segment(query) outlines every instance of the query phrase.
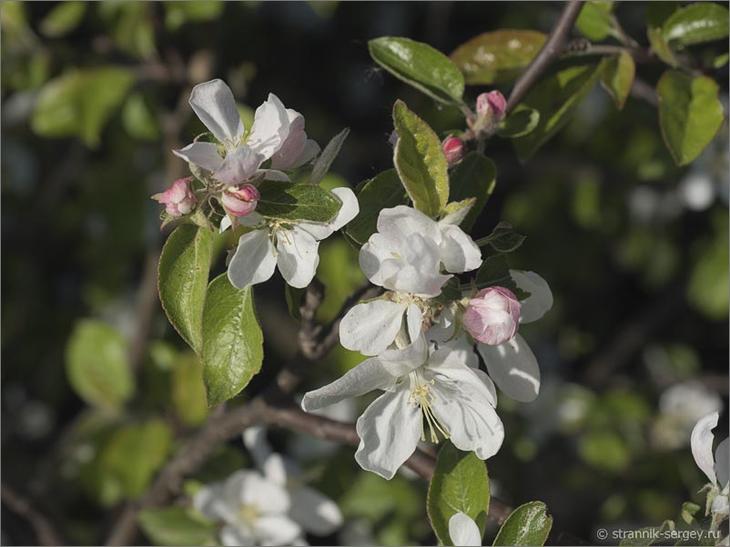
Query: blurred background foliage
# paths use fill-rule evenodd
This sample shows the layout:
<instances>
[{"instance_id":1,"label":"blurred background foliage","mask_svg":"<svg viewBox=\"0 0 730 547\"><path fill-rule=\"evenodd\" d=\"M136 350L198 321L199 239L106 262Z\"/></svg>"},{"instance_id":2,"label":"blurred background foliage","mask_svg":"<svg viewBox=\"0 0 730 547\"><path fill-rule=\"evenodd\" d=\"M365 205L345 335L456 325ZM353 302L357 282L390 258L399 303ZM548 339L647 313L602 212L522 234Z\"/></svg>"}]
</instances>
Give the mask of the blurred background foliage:
<instances>
[{"instance_id":1,"label":"blurred background foliage","mask_svg":"<svg viewBox=\"0 0 730 547\"><path fill-rule=\"evenodd\" d=\"M326 184L353 186L392 165L390 105L400 97L442 133L462 125L457 112L442 108L375 68L367 53L367 40L382 35L407 36L448 52L478 33L499 28L549 29L561 6L556 3L463 2L303 3L215 2L67 2L2 3L2 463L3 481L35 498L71 543L99 543L122 500L137 498L183 437L206 419L207 412L199 364L171 329L154 298L154 265L160 243L159 208L148 196L164 188L184 167L169 151L203 130L185 103L191 85L218 76L231 84L246 120L270 90L306 116L308 134L322 143L346 125L353 130ZM555 542L591 537L596 526L656 524L675 516L682 501L695 498L703 480L688 451L689 432L697 417L728 404L728 124L712 144L690 167L676 168L661 139L655 107L631 97L621 113L598 86L582 104L568 126L524 164L507 141L490 140L486 152L498 165L497 189L471 234L482 237L501 219L528 236L511 266L537 271L549 281L557 304L541 322L523 329L541 364L544 391L533 405L499 401L508 436L502 450L488 462L493 494L513 506L529 499L544 499L555 518ZM389 483L356 467L351 451L277 430L272 436L277 448L299 457L313 482L340 503L348 522L333 542L399 545L434 541L424 513L425 483L404 473ZM266 337L266 361L244 396L254 395L295 351L296 322L288 316L281 280L257 288L258 309ZM363 282L355 250L340 236L323 243L318 275L328 290L318 318L331 319L346 296ZM248 462L238 440L221 449L189 483L218 479ZM360 357L339 348L310 374L315 387L357 363ZM645 44L646 4L626 2L616 12L628 34ZM3 543L34 543L26 522L3 507ZM642 78L654 85L662 67L642 66ZM356 407L336 408L339 419L354 420ZM714 57L725 52L710 44L699 54ZM719 82L727 82L727 66L719 71ZM472 98L485 89L470 87Z\"/></svg>"}]
</instances>

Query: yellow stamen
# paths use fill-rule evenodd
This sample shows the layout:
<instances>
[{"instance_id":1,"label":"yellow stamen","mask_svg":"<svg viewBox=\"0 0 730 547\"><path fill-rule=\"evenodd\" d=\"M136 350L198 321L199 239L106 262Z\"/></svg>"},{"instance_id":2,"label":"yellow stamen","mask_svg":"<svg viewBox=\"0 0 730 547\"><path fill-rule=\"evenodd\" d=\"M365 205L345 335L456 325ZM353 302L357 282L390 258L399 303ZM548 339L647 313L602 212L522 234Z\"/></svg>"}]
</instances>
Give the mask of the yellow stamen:
<instances>
[{"instance_id":1,"label":"yellow stamen","mask_svg":"<svg viewBox=\"0 0 730 547\"><path fill-rule=\"evenodd\" d=\"M433 380L425 383L419 383L419 377L415 376L416 385L412 389L409 402L416 404L420 407L427 424L430 434L430 441L436 444L440 441L437 432L445 438L449 438L449 434L445 427L441 425L434 414L431 406L433 398L433 394L431 388L434 382ZM422 441L426 441L425 430L421 438Z\"/></svg>"},{"instance_id":2,"label":"yellow stamen","mask_svg":"<svg viewBox=\"0 0 730 547\"><path fill-rule=\"evenodd\" d=\"M247 524L251 525L259 518L260 514L259 510L257 506L253 504L242 504L239 508L239 515L242 521Z\"/></svg>"}]
</instances>

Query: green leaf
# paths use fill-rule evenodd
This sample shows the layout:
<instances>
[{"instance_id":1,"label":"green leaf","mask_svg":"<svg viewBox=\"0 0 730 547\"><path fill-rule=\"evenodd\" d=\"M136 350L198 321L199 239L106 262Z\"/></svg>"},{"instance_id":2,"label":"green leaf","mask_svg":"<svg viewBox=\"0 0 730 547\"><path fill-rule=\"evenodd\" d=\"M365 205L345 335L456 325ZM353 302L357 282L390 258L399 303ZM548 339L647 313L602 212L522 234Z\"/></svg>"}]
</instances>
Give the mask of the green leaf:
<instances>
[{"instance_id":1,"label":"green leaf","mask_svg":"<svg viewBox=\"0 0 730 547\"><path fill-rule=\"evenodd\" d=\"M598 80L603 70L603 63L598 63L588 60L582 60L565 65L562 65L534 86L523 101L524 105L538 111L540 115L539 122L536 128L530 133L514 140L518 156L523 160L528 159L546 142L567 123L572 113L581 101L590 91Z\"/></svg>"},{"instance_id":2,"label":"green leaf","mask_svg":"<svg viewBox=\"0 0 730 547\"><path fill-rule=\"evenodd\" d=\"M525 236L514 231L511 225L506 222L500 222L493 230L490 235L478 241L479 246L489 245L496 251L500 253L508 253L513 251L520 247L526 238Z\"/></svg>"},{"instance_id":3,"label":"green leaf","mask_svg":"<svg viewBox=\"0 0 730 547\"><path fill-rule=\"evenodd\" d=\"M357 195L360 209L358 215L346 226L346 234L359 245L366 243L369 237L377 231L377 221L380 211L384 209L407 203L408 199L405 190L395 169L389 169L366 181L361 187Z\"/></svg>"},{"instance_id":4,"label":"green leaf","mask_svg":"<svg viewBox=\"0 0 730 547\"><path fill-rule=\"evenodd\" d=\"M682 504L680 517L688 526L694 523L701 509L701 506L695 503L691 502L685 502Z\"/></svg>"},{"instance_id":5,"label":"green leaf","mask_svg":"<svg viewBox=\"0 0 730 547\"><path fill-rule=\"evenodd\" d=\"M40 30L44 35L52 38L62 36L74 30L80 23L84 16L86 9L86 2L78 1L66 1L56 5L44 18L40 24Z\"/></svg>"},{"instance_id":6,"label":"green leaf","mask_svg":"<svg viewBox=\"0 0 730 547\"><path fill-rule=\"evenodd\" d=\"M214 232L188 223L176 228L168 238L161 252L158 274L158 286L161 304L171 324L192 349L199 353L202 343L202 317L212 253Z\"/></svg>"},{"instance_id":7,"label":"green leaf","mask_svg":"<svg viewBox=\"0 0 730 547\"><path fill-rule=\"evenodd\" d=\"M514 138L526 135L533 131L539 123L540 115L538 111L522 105L518 105L512 113L499 124L497 131L497 135L504 138Z\"/></svg>"},{"instance_id":8,"label":"green leaf","mask_svg":"<svg viewBox=\"0 0 730 547\"><path fill-rule=\"evenodd\" d=\"M133 377L128 359L128 350L127 343L119 332L105 323L94 320L82 320L76 324L66 347L66 371L69 382L75 393L90 405L117 411L133 394L135 389Z\"/></svg>"},{"instance_id":9,"label":"green leaf","mask_svg":"<svg viewBox=\"0 0 730 547\"><path fill-rule=\"evenodd\" d=\"M205 386L203 379L203 371L201 363L197 356L190 352L176 359L172 373L171 390L171 398L176 414L185 425L193 426L198 425L204 421L208 412Z\"/></svg>"},{"instance_id":10,"label":"green leaf","mask_svg":"<svg viewBox=\"0 0 730 547\"><path fill-rule=\"evenodd\" d=\"M448 202L449 191L448 165L442 150L440 140L430 126L409 109L404 102L399 100L394 104L393 113L394 126L399 137L394 150L394 163L400 179L416 209L434 218Z\"/></svg>"},{"instance_id":11,"label":"green leaf","mask_svg":"<svg viewBox=\"0 0 730 547\"><path fill-rule=\"evenodd\" d=\"M673 69L664 73L657 85L659 104L659 119L662 135L677 165L685 165L693 161L712 140L722 125L724 118L723 106L718 97L718 85L713 79L703 76L694 77Z\"/></svg>"},{"instance_id":12,"label":"green leaf","mask_svg":"<svg viewBox=\"0 0 730 547\"><path fill-rule=\"evenodd\" d=\"M263 335L255 312L251 287L239 290L231 285L225 273L212 280L209 286L203 316L203 338L202 359L209 407L234 397L243 390L255 374L259 372L263 358Z\"/></svg>"},{"instance_id":13,"label":"green leaf","mask_svg":"<svg viewBox=\"0 0 730 547\"><path fill-rule=\"evenodd\" d=\"M173 506L160 509L147 509L140 511L138 518L140 526L152 544L166 546L185 546L208 545L215 543L216 528L214 523L206 520L183 507Z\"/></svg>"},{"instance_id":14,"label":"green leaf","mask_svg":"<svg viewBox=\"0 0 730 547\"><path fill-rule=\"evenodd\" d=\"M484 85L510 81L516 78L537 54L544 44L546 37L544 33L528 30L518 30L504 29L481 34L471 39L460 46L451 54L451 59L463 73L468 85Z\"/></svg>"},{"instance_id":15,"label":"green leaf","mask_svg":"<svg viewBox=\"0 0 730 547\"><path fill-rule=\"evenodd\" d=\"M589 0L583 4L583 6L576 21L576 26L581 33L587 38L594 41L601 41L614 34L614 21L612 13L614 3L610 0Z\"/></svg>"},{"instance_id":16,"label":"green leaf","mask_svg":"<svg viewBox=\"0 0 730 547\"><path fill-rule=\"evenodd\" d=\"M145 492L156 471L160 468L165 461L172 443L172 432L162 419L152 419L144 423L124 426L118 429L104 445L100 455L100 467L112 482L116 482L123 495L128 498L136 498Z\"/></svg>"},{"instance_id":17,"label":"green leaf","mask_svg":"<svg viewBox=\"0 0 730 547\"><path fill-rule=\"evenodd\" d=\"M476 152L470 152L450 173L450 190L451 200L460 201L473 197L477 199L460 226L464 231L469 232L484 208L496 185L496 167L492 160Z\"/></svg>"},{"instance_id":18,"label":"green leaf","mask_svg":"<svg viewBox=\"0 0 730 547\"><path fill-rule=\"evenodd\" d=\"M314 163L311 175L309 181L312 184L318 184L327 174L333 162L338 155L345 140L350 132L349 128L345 128L331 139Z\"/></svg>"},{"instance_id":19,"label":"green leaf","mask_svg":"<svg viewBox=\"0 0 730 547\"><path fill-rule=\"evenodd\" d=\"M611 58L606 61L601 78L601 83L614 101L618 110L622 109L630 93L635 75L635 63L632 56L627 51L622 51L619 55Z\"/></svg>"},{"instance_id":20,"label":"green leaf","mask_svg":"<svg viewBox=\"0 0 730 547\"><path fill-rule=\"evenodd\" d=\"M493 544L495 546L529 545L534 546L541 546L545 544L553 523L552 517L547 515L547 509L545 503L538 501L533 501L521 505L512 512L502 525Z\"/></svg>"},{"instance_id":21,"label":"green leaf","mask_svg":"<svg viewBox=\"0 0 730 547\"><path fill-rule=\"evenodd\" d=\"M448 530L449 519L457 512L463 512L475 521L483 534L489 507L490 495L489 479L485 462L481 460L472 452L463 452L455 448L449 441L440 449L433 477L430 483L427 498L427 512L433 528L440 542L445 545L453 545Z\"/></svg>"},{"instance_id":22,"label":"green leaf","mask_svg":"<svg viewBox=\"0 0 730 547\"><path fill-rule=\"evenodd\" d=\"M102 67L88 70L71 70L48 82L41 90L31 120L32 129L39 135L47 137L79 136L88 146L93 147L99 145L101 131L106 123L119 106L133 82L133 75L128 70L114 67Z\"/></svg>"},{"instance_id":23,"label":"green leaf","mask_svg":"<svg viewBox=\"0 0 730 547\"><path fill-rule=\"evenodd\" d=\"M484 260L477 273L475 281L478 288L483 288L493 286L498 286L506 288L512 292L521 300L529 296L517 286L510 274L508 264L504 254L500 253L488 257Z\"/></svg>"},{"instance_id":24,"label":"green leaf","mask_svg":"<svg viewBox=\"0 0 730 547\"><path fill-rule=\"evenodd\" d=\"M673 45L681 47L694 44L726 38L729 33L729 22L730 14L727 7L714 3L697 2L683 7L667 18L662 27L663 39Z\"/></svg>"},{"instance_id":25,"label":"green leaf","mask_svg":"<svg viewBox=\"0 0 730 547\"><path fill-rule=\"evenodd\" d=\"M337 214L342 204L339 198L331 192L313 184L305 183L298 184L274 181L265 181L259 186L260 198L257 207L257 212L266 217L288 220L303 220L323 223L330 222Z\"/></svg>"},{"instance_id":26,"label":"green leaf","mask_svg":"<svg viewBox=\"0 0 730 547\"><path fill-rule=\"evenodd\" d=\"M224 7L224 2L217 0L185 0L181 1L169 1L164 3L165 13L165 25L170 31L175 31L188 22L200 22L214 20L220 16Z\"/></svg>"},{"instance_id":27,"label":"green leaf","mask_svg":"<svg viewBox=\"0 0 730 547\"><path fill-rule=\"evenodd\" d=\"M663 61L671 66L677 66L677 60L673 52L664 36L662 28L665 22L680 6L679 2L673 1L655 1L647 3L647 35L652 51Z\"/></svg>"},{"instance_id":28,"label":"green leaf","mask_svg":"<svg viewBox=\"0 0 730 547\"><path fill-rule=\"evenodd\" d=\"M459 70L448 57L426 44L405 38L399 37L382 37L368 41L368 46L370 54L374 61L398 78L438 101L448 104L461 104L464 88L464 78Z\"/></svg>"},{"instance_id":29,"label":"green leaf","mask_svg":"<svg viewBox=\"0 0 730 547\"><path fill-rule=\"evenodd\" d=\"M616 473L625 469L629 466L631 458L630 450L623 438L616 433L611 431L602 431L598 430L589 432L582 436L579 442L579 452L582 459L590 465L596 468Z\"/></svg>"},{"instance_id":30,"label":"green leaf","mask_svg":"<svg viewBox=\"0 0 730 547\"><path fill-rule=\"evenodd\" d=\"M297 321L301 321L301 314L300 310L304 296L306 292L306 288L295 288L285 283L285 298L288 310L290 316Z\"/></svg>"},{"instance_id":31,"label":"green leaf","mask_svg":"<svg viewBox=\"0 0 730 547\"><path fill-rule=\"evenodd\" d=\"M146 2L103 2L98 4L98 12L103 20L110 28L111 34L117 46L123 51L140 58L149 58L156 52L155 37L155 30L153 24L153 5Z\"/></svg>"},{"instance_id":32,"label":"green leaf","mask_svg":"<svg viewBox=\"0 0 730 547\"><path fill-rule=\"evenodd\" d=\"M155 140L159 138L160 134L160 129L152 108L147 103L141 94L135 93L128 98L122 110L122 120L125 130L133 137L142 140Z\"/></svg>"}]
</instances>

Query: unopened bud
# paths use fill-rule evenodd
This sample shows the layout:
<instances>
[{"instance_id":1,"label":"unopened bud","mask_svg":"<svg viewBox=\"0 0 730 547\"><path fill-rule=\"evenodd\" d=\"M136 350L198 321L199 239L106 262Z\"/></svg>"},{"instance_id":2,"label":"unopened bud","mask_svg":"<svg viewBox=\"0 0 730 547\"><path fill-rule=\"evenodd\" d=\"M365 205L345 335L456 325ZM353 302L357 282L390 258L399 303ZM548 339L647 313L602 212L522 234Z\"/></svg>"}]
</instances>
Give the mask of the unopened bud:
<instances>
[{"instance_id":1,"label":"unopened bud","mask_svg":"<svg viewBox=\"0 0 730 547\"><path fill-rule=\"evenodd\" d=\"M448 136L442 143L442 149L447 160L449 166L452 166L460 161L464 155L464 143L460 138L453 136Z\"/></svg>"},{"instance_id":2,"label":"unopened bud","mask_svg":"<svg viewBox=\"0 0 730 547\"><path fill-rule=\"evenodd\" d=\"M501 287L489 287L479 292L470 300L464 313L463 320L464 327L476 340L489 345L498 345L511 339L515 334L518 328L520 313L520 303L514 294L508 289Z\"/></svg>"},{"instance_id":3,"label":"unopened bud","mask_svg":"<svg viewBox=\"0 0 730 547\"><path fill-rule=\"evenodd\" d=\"M191 177L176 179L164 192L153 195L151 198L165 205L166 212L172 217L178 217L190 213L193 209L197 200L190 186L190 182L194 179Z\"/></svg>"},{"instance_id":4,"label":"unopened bud","mask_svg":"<svg viewBox=\"0 0 730 547\"><path fill-rule=\"evenodd\" d=\"M221 197L221 202L226 212L235 217L242 217L248 215L256 209L257 203L260 198L260 194L257 188L251 184L246 183L242 185L226 188Z\"/></svg>"},{"instance_id":5,"label":"unopened bud","mask_svg":"<svg viewBox=\"0 0 730 547\"><path fill-rule=\"evenodd\" d=\"M505 115L507 102L504 96L497 90L495 90L490 92L481 94L477 97L476 106L477 113L479 117L486 118L491 122L494 123L501 121Z\"/></svg>"}]
</instances>

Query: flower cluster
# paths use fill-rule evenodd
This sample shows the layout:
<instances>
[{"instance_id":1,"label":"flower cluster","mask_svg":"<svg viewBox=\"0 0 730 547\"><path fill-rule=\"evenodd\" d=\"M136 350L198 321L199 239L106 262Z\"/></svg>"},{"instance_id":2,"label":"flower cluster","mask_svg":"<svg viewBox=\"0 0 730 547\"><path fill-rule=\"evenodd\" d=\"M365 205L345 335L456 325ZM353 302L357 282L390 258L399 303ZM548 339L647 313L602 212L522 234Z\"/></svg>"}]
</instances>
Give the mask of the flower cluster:
<instances>
[{"instance_id":1,"label":"flower cluster","mask_svg":"<svg viewBox=\"0 0 730 547\"><path fill-rule=\"evenodd\" d=\"M706 505L706 514L712 516L711 529L714 530L730 516L730 508L729 500L730 494L730 446L728 438L719 443L713 454L713 447L714 437L712 430L717 426L719 418L719 412L714 412L700 419L692 430L690 440L691 450L696 464L709 480L705 488L707 492Z\"/></svg>"},{"instance_id":2,"label":"flower cluster","mask_svg":"<svg viewBox=\"0 0 730 547\"><path fill-rule=\"evenodd\" d=\"M520 401L529 401L535 398L539 389L539 370L534 356L524 340L516 333L518 323L538 319L552 306L552 296L544 280L532 272L510 272L516 285L530 294L522 303L505 287L491 287L472 295L449 300L442 290L455 274L476 270L482 263L481 252L473 240L449 216L437 221L410 207L398 206L382 210L377 221L377 230L360 250L359 264L370 281L386 290L382 297L355 305L340 322L340 340L343 346L370 357L330 384L305 394L301 406L309 412L375 390L384 391L357 420L357 430L361 440L355 458L362 467L389 479L410 456L421 441L438 442L446 437L459 449L474 452L481 459L489 458L499 450L504 437L504 428L496 412L497 396L494 381L508 395ZM479 368L479 360L474 350L474 343L487 366L489 375Z\"/></svg>"}]
</instances>

